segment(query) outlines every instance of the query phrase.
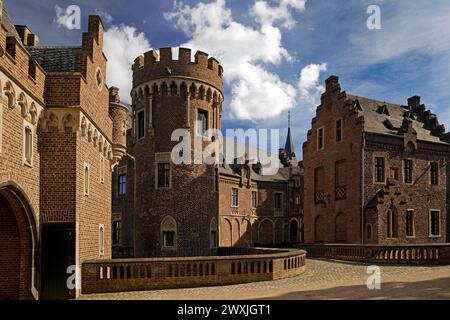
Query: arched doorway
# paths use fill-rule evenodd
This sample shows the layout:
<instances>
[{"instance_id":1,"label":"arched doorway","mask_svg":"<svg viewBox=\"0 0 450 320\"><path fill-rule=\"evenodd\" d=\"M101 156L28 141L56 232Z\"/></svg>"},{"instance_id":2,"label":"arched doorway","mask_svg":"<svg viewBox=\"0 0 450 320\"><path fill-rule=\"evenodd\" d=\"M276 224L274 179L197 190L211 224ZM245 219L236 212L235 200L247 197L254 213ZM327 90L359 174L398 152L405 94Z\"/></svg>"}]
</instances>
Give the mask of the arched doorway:
<instances>
[{"instance_id":1,"label":"arched doorway","mask_svg":"<svg viewBox=\"0 0 450 320\"><path fill-rule=\"evenodd\" d=\"M324 243L325 241L325 222L323 217L319 215L319 216L316 217L314 225L314 239L315 243Z\"/></svg>"},{"instance_id":2,"label":"arched doorway","mask_svg":"<svg viewBox=\"0 0 450 320\"><path fill-rule=\"evenodd\" d=\"M267 219L264 220L259 223L258 243L261 245L273 245L274 239L274 226L272 221Z\"/></svg>"},{"instance_id":3,"label":"arched doorway","mask_svg":"<svg viewBox=\"0 0 450 320\"><path fill-rule=\"evenodd\" d=\"M37 298L37 291L34 286L35 276L33 253L37 238L36 227L33 214L28 202L22 192L18 189L11 186L0 186L0 268L1 272L0 281L0 300L21 300Z\"/></svg>"},{"instance_id":4,"label":"arched doorway","mask_svg":"<svg viewBox=\"0 0 450 320\"><path fill-rule=\"evenodd\" d=\"M231 224L229 220L225 218L222 218L220 224L220 246L225 247L232 247L232 228Z\"/></svg>"},{"instance_id":5,"label":"arched doorway","mask_svg":"<svg viewBox=\"0 0 450 320\"><path fill-rule=\"evenodd\" d=\"M290 225L290 243L297 243L298 241L298 223L296 219L292 219Z\"/></svg>"}]
</instances>

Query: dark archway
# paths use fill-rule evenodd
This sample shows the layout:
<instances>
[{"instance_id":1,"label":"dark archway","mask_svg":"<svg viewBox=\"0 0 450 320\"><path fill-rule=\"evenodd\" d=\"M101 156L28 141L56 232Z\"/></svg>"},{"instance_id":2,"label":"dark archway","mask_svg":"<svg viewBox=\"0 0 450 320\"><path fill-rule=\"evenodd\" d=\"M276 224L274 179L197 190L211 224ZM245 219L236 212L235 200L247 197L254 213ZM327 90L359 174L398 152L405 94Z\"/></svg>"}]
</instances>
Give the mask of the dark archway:
<instances>
[{"instance_id":1,"label":"dark archway","mask_svg":"<svg viewBox=\"0 0 450 320\"><path fill-rule=\"evenodd\" d=\"M323 217L319 215L319 216L316 217L314 225L314 239L315 243L324 243L325 241L325 222Z\"/></svg>"},{"instance_id":2,"label":"dark archway","mask_svg":"<svg viewBox=\"0 0 450 320\"><path fill-rule=\"evenodd\" d=\"M0 300L21 300L37 298L37 291L34 283L37 278L35 272L35 261L34 257L38 256L38 251L34 249L37 243L37 235L33 212L25 195L21 190L13 185L0 185L0 269L2 273L0 280Z\"/></svg>"},{"instance_id":3,"label":"dark archway","mask_svg":"<svg viewBox=\"0 0 450 320\"><path fill-rule=\"evenodd\" d=\"M290 224L290 242L293 243L297 243L298 241L298 224L297 220L293 219Z\"/></svg>"}]
</instances>

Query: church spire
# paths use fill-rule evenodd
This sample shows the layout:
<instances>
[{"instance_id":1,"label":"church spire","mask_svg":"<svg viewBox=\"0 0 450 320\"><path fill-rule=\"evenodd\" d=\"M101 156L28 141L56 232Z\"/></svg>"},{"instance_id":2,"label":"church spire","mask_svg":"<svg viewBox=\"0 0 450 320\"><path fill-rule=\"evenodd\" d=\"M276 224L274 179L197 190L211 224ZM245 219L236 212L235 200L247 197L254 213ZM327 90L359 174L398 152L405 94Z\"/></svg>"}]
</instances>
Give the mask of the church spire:
<instances>
[{"instance_id":1,"label":"church spire","mask_svg":"<svg viewBox=\"0 0 450 320\"><path fill-rule=\"evenodd\" d=\"M291 134L290 123L291 119L290 110L288 113L288 130L286 142L285 146L285 150L286 154L290 160L291 160L296 157L295 154L295 149Z\"/></svg>"}]
</instances>

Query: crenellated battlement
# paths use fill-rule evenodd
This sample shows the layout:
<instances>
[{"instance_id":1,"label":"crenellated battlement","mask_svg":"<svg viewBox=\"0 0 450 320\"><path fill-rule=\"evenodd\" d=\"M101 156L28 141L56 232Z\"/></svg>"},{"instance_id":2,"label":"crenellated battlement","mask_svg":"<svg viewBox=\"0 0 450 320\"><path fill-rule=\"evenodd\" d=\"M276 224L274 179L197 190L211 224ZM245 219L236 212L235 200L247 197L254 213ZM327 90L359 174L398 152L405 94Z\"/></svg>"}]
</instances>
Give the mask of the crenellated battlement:
<instances>
[{"instance_id":1,"label":"crenellated battlement","mask_svg":"<svg viewBox=\"0 0 450 320\"><path fill-rule=\"evenodd\" d=\"M155 50L151 50L136 58L132 68L133 70L133 86L135 87L147 81L152 80L170 77L187 78L207 83L219 90L222 91L222 83L223 69L218 60L201 51L197 51L194 56L194 61L191 60L191 49L183 48L179 49L178 59L173 59L172 48L160 48L159 53Z\"/></svg>"}]
</instances>

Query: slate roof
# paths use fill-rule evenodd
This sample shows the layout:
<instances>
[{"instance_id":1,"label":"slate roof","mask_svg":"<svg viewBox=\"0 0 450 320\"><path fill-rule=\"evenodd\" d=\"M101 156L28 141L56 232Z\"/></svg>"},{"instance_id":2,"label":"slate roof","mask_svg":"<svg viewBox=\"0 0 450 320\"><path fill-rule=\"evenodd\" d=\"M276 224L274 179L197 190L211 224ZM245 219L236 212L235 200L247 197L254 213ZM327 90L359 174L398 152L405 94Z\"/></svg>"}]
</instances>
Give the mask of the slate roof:
<instances>
[{"instance_id":1,"label":"slate roof","mask_svg":"<svg viewBox=\"0 0 450 320\"><path fill-rule=\"evenodd\" d=\"M288 130L287 137L285 145L285 149L284 149L289 159L292 159L294 156L295 158L295 149L291 133L291 130L289 126Z\"/></svg>"},{"instance_id":2,"label":"slate roof","mask_svg":"<svg viewBox=\"0 0 450 320\"><path fill-rule=\"evenodd\" d=\"M75 72L75 63L76 57L81 50L81 47L28 47L28 49L32 59L36 60L42 67L46 72Z\"/></svg>"},{"instance_id":3,"label":"slate roof","mask_svg":"<svg viewBox=\"0 0 450 320\"><path fill-rule=\"evenodd\" d=\"M413 127L417 133L417 139L419 140L438 143L446 143L438 136L432 133L429 127L426 123L426 119L421 115L412 112L408 106L404 106L358 96L347 95L350 100L358 101L361 107L360 111L364 117L364 127L366 132L382 134L395 136L399 136L398 131L402 125L405 114L413 123ZM412 119L408 116L412 113L416 119Z\"/></svg>"}]
</instances>

